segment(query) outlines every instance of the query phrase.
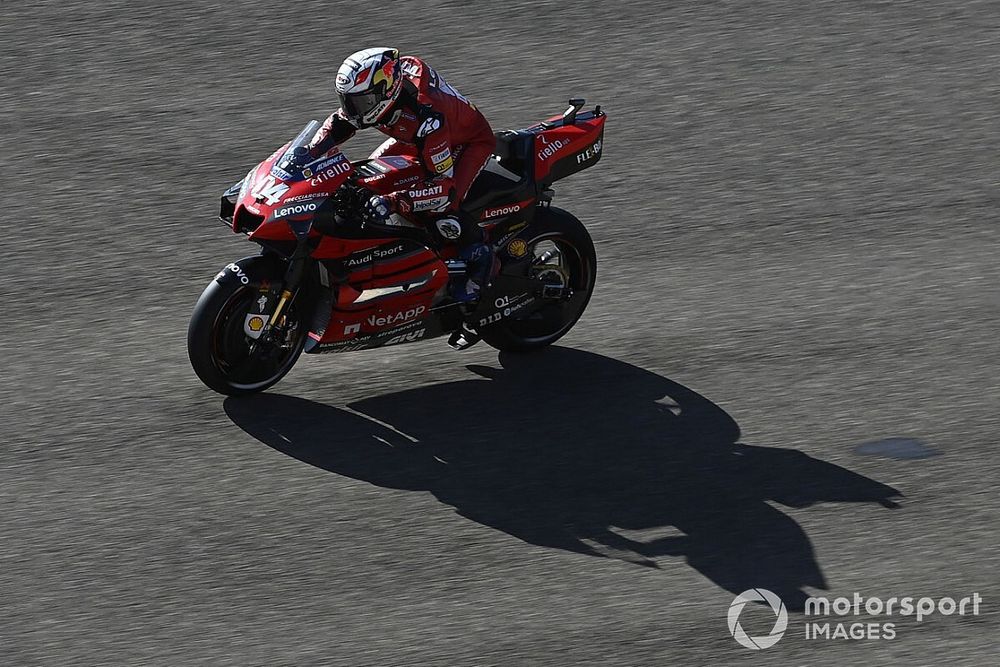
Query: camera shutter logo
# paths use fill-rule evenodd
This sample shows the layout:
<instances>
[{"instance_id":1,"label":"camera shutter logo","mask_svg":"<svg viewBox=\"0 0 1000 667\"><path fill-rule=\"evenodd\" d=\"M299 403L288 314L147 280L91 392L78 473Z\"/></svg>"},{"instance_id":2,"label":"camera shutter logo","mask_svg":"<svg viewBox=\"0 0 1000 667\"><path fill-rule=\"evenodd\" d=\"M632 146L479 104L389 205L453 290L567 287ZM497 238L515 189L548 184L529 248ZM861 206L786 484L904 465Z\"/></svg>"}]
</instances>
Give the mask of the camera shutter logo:
<instances>
[{"instance_id":1,"label":"camera shutter logo","mask_svg":"<svg viewBox=\"0 0 1000 667\"><path fill-rule=\"evenodd\" d=\"M774 593L765 589L748 589L736 597L729 608L727 620L730 632L735 640L743 646L755 650L766 649L777 643L782 637L787 627L788 621L788 613L781 599ZM739 622L739 618L744 608L748 602L766 602L777 617L769 635L752 637L746 634Z\"/></svg>"}]
</instances>

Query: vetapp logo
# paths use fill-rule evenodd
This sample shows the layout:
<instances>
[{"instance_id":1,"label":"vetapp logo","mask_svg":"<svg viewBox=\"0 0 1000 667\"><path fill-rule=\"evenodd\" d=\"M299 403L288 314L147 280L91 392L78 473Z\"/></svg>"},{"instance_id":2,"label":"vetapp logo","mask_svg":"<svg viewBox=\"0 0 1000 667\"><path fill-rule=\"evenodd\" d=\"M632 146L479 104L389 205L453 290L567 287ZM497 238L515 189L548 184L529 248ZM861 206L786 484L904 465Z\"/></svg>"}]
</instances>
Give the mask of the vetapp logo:
<instances>
[{"instance_id":1,"label":"vetapp logo","mask_svg":"<svg viewBox=\"0 0 1000 667\"><path fill-rule=\"evenodd\" d=\"M767 649L777 643L783 636L788 624L788 614L785 606L781 599L774 593L765 589L748 589L736 597L730 606L728 614L728 624L730 632L734 639L743 646L755 650ZM739 621L740 616L748 602L765 602L770 606L776 617L774 625L768 635L750 637L743 629Z\"/></svg>"}]
</instances>

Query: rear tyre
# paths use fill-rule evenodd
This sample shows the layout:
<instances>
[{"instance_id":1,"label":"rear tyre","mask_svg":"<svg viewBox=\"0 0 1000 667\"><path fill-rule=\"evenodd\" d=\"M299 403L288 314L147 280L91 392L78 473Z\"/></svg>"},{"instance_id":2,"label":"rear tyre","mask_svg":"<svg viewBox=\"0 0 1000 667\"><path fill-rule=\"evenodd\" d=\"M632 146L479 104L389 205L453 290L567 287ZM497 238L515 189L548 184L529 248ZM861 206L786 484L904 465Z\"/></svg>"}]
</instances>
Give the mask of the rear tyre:
<instances>
[{"instance_id":1,"label":"rear tyre","mask_svg":"<svg viewBox=\"0 0 1000 667\"><path fill-rule=\"evenodd\" d=\"M552 302L522 318L510 318L480 330L482 340L500 351L524 352L542 348L552 344L567 333L581 317L590 299L595 284L597 272L597 260L593 242L583 223L567 211L552 207L538 209L532 224L518 238L525 241L533 259L528 270L539 283L539 289L543 283L554 284L558 282L572 290L572 297Z\"/></svg>"},{"instance_id":2,"label":"rear tyre","mask_svg":"<svg viewBox=\"0 0 1000 667\"><path fill-rule=\"evenodd\" d=\"M260 295L260 286L264 280L277 281L283 276L283 265L260 256L249 261L241 261L240 266L250 282L244 283L228 275L221 280L213 280L203 292L194 310L188 329L188 353L193 369L205 385L217 392L228 395L244 395L263 391L278 382L291 370L303 349L306 333L294 304L286 310L286 335L280 336L280 343L267 344L256 341L245 333L247 317Z\"/></svg>"}]
</instances>

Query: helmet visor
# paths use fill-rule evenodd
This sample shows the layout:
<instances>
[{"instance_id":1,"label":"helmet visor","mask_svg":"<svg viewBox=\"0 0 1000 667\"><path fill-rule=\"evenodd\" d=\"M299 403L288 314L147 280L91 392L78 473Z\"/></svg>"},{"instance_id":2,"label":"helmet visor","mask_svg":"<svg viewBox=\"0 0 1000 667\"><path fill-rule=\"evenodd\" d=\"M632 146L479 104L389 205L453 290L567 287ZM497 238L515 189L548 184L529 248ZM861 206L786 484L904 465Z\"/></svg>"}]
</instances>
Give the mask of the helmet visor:
<instances>
[{"instance_id":1,"label":"helmet visor","mask_svg":"<svg viewBox=\"0 0 1000 667\"><path fill-rule=\"evenodd\" d=\"M339 93L342 108L348 116L357 120L361 120L381 103L384 98L380 92L374 91L350 94Z\"/></svg>"}]
</instances>

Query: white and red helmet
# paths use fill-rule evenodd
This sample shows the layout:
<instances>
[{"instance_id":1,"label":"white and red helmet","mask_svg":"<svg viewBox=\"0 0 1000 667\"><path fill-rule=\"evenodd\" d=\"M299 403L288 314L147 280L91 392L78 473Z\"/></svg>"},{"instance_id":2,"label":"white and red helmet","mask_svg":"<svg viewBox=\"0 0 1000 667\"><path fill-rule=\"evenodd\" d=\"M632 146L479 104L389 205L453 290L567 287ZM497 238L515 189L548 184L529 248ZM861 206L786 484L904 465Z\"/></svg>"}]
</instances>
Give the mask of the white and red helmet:
<instances>
[{"instance_id":1,"label":"white and red helmet","mask_svg":"<svg viewBox=\"0 0 1000 667\"><path fill-rule=\"evenodd\" d=\"M377 124L384 119L399 96L402 86L398 49L377 47L358 51L347 58L341 66L336 77L336 88L341 104L341 108L351 122L360 127L368 127Z\"/></svg>"}]
</instances>

